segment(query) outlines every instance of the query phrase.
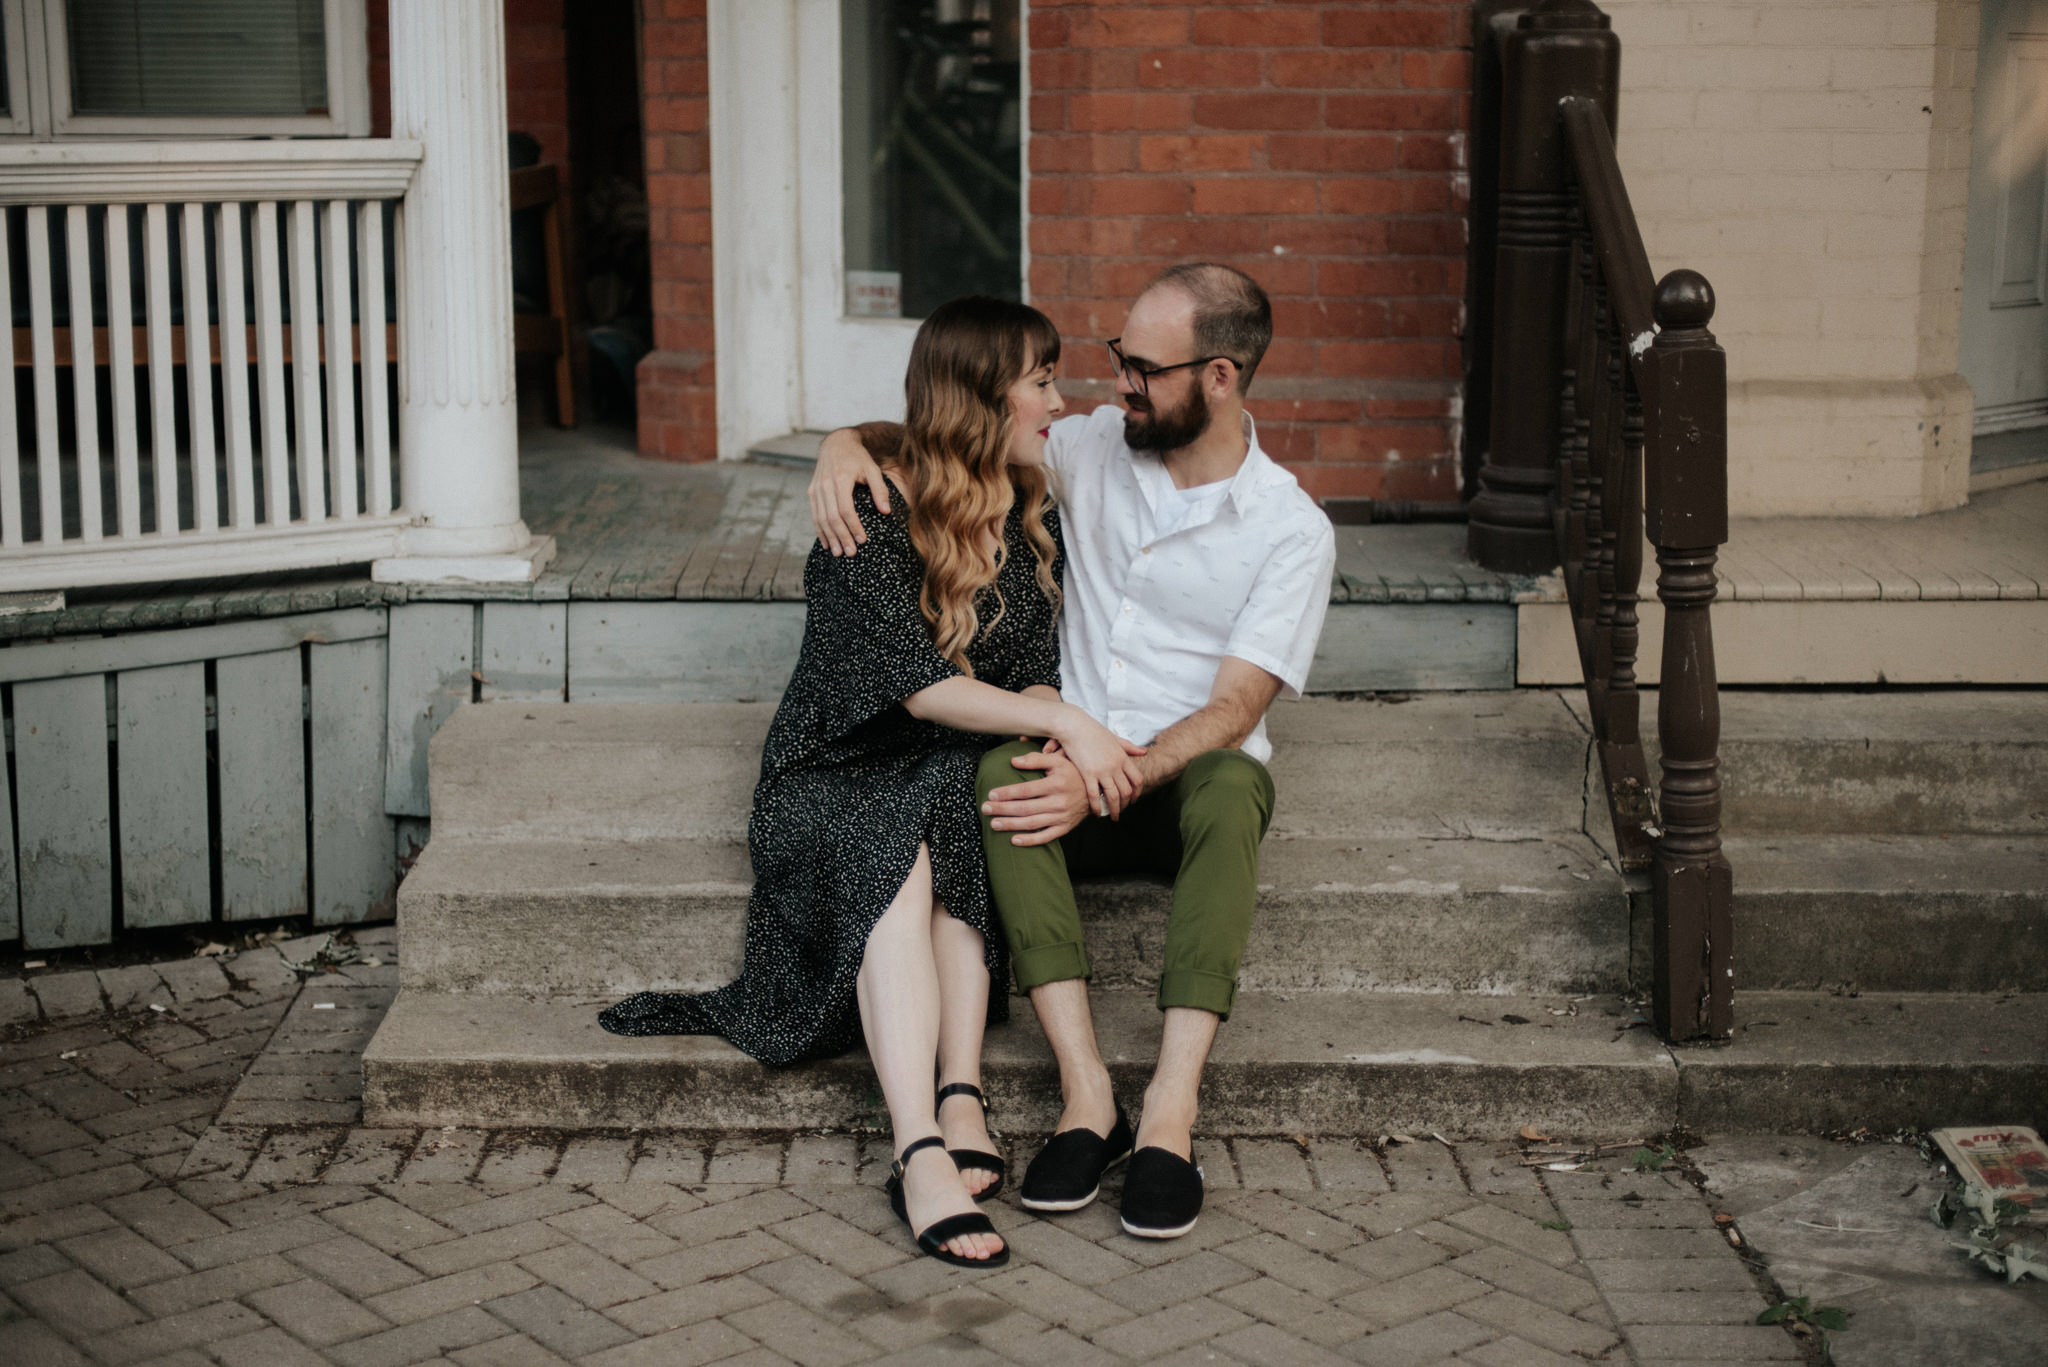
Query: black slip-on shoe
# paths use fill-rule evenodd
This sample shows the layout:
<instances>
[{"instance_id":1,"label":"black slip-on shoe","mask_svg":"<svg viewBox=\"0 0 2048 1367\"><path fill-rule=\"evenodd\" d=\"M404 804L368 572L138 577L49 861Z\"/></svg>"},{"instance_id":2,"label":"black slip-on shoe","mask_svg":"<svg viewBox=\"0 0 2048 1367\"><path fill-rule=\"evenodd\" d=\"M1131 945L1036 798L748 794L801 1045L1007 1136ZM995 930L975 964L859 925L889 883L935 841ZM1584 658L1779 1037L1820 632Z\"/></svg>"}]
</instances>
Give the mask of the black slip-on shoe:
<instances>
[{"instance_id":1,"label":"black slip-on shoe","mask_svg":"<svg viewBox=\"0 0 2048 1367\"><path fill-rule=\"evenodd\" d=\"M1121 1224L1126 1233L1143 1238L1164 1239L1182 1236L1194 1229L1203 1201L1203 1174L1197 1165L1162 1148L1150 1146L1136 1151L1131 1157L1121 1204Z\"/></svg>"},{"instance_id":2,"label":"black slip-on shoe","mask_svg":"<svg viewBox=\"0 0 2048 1367\"><path fill-rule=\"evenodd\" d=\"M1020 1201L1025 1209L1041 1213L1066 1213L1084 1208L1096 1199L1103 1174L1130 1157L1134 1140L1127 1117L1119 1103L1114 1124L1106 1137L1085 1129L1066 1130L1053 1135L1027 1167L1020 1189Z\"/></svg>"}]
</instances>

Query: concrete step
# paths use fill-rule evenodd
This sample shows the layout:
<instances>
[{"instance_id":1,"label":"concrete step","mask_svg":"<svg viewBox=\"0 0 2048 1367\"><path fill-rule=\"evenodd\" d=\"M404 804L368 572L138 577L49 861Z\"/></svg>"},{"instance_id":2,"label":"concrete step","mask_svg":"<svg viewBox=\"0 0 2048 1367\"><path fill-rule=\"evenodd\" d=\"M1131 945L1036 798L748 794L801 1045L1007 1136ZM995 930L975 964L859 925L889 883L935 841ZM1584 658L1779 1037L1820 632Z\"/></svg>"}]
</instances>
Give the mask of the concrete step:
<instances>
[{"instance_id":1,"label":"concrete step","mask_svg":"<svg viewBox=\"0 0 2048 1367\"><path fill-rule=\"evenodd\" d=\"M522 840L742 839L763 740L774 712L770 703L597 704L499 704L459 709L433 738L429 770L434 836ZM1466 836L1508 838L1578 831L1584 818L1581 783L1588 733L1558 692L1524 691L1347 700L1316 698L1275 707L1268 721L1278 799L1272 836Z\"/></svg>"},{"instance_id":2,"label":"concrete step","mask_svg":"<svg viewBox=\"0 0 2048 1367\"><path fill-rule=\"evenodd\" d=\"M1624 883L1582 834L1517 840L1269 838L1261 853L1261 897L1240 983L1249 989L1286 991L1371 989L1587 992L1623 989L1628 975L1629 921ZM737 841L490 842L436 835L400 889L404 986L432 991L622 994L642 990L707 990L738 974L750 873L745 846ZM1160 882L1123 880L1081 885L1079 895L1098 984L1151 986L1162 959L1170 889Z\"/></svg>"},{"instance_id":3,"label":"concrete step","mask_svg":"<svg viewBox=\"0 0 2048 1367\"><path fill-rule=\"evenodd\" d=\"M1729 839L1725 849L1736 874L1735 968L1738 990L1848 984L1867 990L1945 992L2048 991L2048 836L1796 835Z\"/></svg>"},{"instance_id":4,"label":"concrete step","mask_svg":"<svg viewBox=\"0 0 2048 1367\"><path fill-rule=\"evenodd\" d=\"M1770 692L1726 690L1721 695L1724 826L1729 835L1848 834L1873 835L2048 835L2048 697L2036 690ZM1652 778L1656 777L1655 691L1644 693L1644 730ZM1582 717L1583 694L1559 695Z\"/></svg>"},{"instance_id":5,"label":"concrete step","mask_svg":"<svg viewBox=\"0 0 2048 1367\"><path fill-rule=\"evenodd\" d=\"M1703 1132L1929 1127L1998 1117L2002 1123L2048 1124L2048 996L1967 997L1750 992L1739 995L1737 1037L1724 1047L1672 1050L1660 1045L1619 999L1355 992L1290 994L1246 992L1221 1034L1206 1078L1202 1127L1207 1133L1390 1132L1504 1133L1530 1123L1561 1134L1653 1134L1681 1125ZM783 1129L880 1125L871 1067L861 1055L770 1071L713 1037L611 1037L595 1021L602 1000L432 993L404 988L363 1059L366 1124L413 1126ZM1000 1125L1017 1132L1046 1132L1056 1119L1056 1072L1027 1005L1017 1003L1011 1022L989 1033L985 1079ZM1158 1017L1147 992L1103 990L1094 995L1098 1034L1122 1095L1136 1100L1156 1051Z\"/></svg>"}]
</instances>

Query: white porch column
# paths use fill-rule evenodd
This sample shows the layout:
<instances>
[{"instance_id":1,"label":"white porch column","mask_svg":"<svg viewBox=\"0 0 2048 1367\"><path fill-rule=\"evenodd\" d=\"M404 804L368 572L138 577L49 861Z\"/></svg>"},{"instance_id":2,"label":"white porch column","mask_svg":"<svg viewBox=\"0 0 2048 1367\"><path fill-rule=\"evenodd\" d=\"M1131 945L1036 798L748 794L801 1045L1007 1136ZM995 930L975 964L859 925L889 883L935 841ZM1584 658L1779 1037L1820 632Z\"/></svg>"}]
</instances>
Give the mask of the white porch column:
<instances>
[{"instance_id":1,"label":"white porch column","mask_svg":"<svg viewBox=\"0 0 2048 1367\"><path fill-rule=\"evenodd\" d=\"M427 580L531 581L553 555L553 538L534 538L520 518L514 373L503 0L437 0L390 6L390 76L393 137L420 141L425 152L403 210L399 429L403 509L414 515L395 558L374 563L373 578L383 582Z\"/></svg>"}]
</instances>

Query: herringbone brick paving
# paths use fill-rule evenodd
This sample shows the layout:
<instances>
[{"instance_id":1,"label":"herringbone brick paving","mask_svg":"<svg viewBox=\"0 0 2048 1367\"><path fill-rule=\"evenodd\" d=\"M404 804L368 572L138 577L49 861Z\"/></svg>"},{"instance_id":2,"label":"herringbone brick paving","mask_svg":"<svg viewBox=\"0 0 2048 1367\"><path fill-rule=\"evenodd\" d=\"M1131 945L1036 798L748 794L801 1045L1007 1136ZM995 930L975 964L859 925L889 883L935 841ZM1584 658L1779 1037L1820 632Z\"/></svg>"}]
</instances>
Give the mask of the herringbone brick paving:
<instances>
[{"instance_id":1,"label":"herringbone brick paving","mask_svg":"<svg viewBox=\"0 0 2048 1367\"><path fill-rule=\"evenodd\" d=\"M1435 1140L1371 1145L1348 1137L1212 1138L1199 1146L1212 1195L1193 1235L1157 1244L1121 1234L1114 1196L1072 1216L1040 1220L1003 1200L989 1210L1015 1252L1002 1271L960 1271L920 1257L876 1190L889 1156L879 1140L847 1135L572 1134L368 1129L360 1124L359 1055L396 986L389 929L358 934L366 962L301 981L285 962L316 942L148 970L116 970L34 994L44 1013L0 1047L0 1361L9 1364L292 1364L651 1367L949 1363L1476 1364L1798 1360L1794 1340L1750 1323L1765 1301L1690 1186L1666 1173L1533 1173L1510 1144Z\"/></svg>"}]
</instances>

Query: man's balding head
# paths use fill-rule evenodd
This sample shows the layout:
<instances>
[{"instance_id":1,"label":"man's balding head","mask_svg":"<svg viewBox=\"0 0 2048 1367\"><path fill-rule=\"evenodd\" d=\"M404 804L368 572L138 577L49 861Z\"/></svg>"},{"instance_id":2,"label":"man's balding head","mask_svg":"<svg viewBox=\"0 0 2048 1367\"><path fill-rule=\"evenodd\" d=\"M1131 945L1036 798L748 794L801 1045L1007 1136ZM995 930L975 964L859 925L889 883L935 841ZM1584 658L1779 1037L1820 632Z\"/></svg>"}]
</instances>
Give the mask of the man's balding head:
<instances>
[{"instance_id":1,"label":"man's balding head","mask_svg":"<svg viewBox=\"0 0 2048 1367\"><path fill-rule=\"evenodd\" d=\"M1228 357L1238 368L1236 388L1243 395L1272 338L1272 309L1264 289L1248 274L1220 263L1191 263L1168 268L1151 281L1139 298L1167 289L1182 294L1191 302L1194 355Z\"/></svg>"}]
</instances>

